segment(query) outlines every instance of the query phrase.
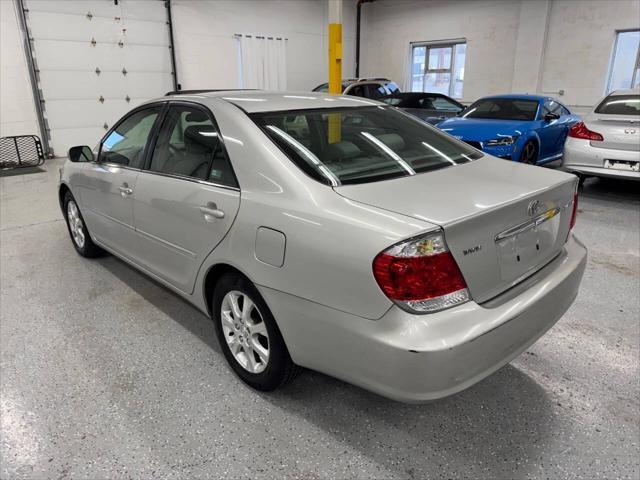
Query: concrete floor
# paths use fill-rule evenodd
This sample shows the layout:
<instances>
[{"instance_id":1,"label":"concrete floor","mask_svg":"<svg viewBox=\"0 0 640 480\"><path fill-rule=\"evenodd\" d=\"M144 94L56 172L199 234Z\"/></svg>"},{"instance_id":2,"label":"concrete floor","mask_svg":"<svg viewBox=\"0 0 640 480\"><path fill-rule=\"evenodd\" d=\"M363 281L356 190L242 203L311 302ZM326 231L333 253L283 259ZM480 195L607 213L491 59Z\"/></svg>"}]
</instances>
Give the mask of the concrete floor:
<instances>
[{"instance_id":1,"label":"concrete floor","mask_svg":"<svg viewBox=\"0 0 640 480\"><path fill-rule=\"evenodd\" d=\"M293 478L310 479L333 478L639 478L640 196L637 185L595 179L587 181L581 196L577 233L591 252L580 296L565 317L524 355L483 382L452 398L422 406L401 405L320 374L305 371L290 388L271 394L260 394L241 384L227 368L209 320L181 300L112 256L92 261L79 257L73 249L55 199L58 161L47 162L47 172L1 179L1 299L0 348L2 433L0 471L1 478Z\"/></svg>"}]
</instances>

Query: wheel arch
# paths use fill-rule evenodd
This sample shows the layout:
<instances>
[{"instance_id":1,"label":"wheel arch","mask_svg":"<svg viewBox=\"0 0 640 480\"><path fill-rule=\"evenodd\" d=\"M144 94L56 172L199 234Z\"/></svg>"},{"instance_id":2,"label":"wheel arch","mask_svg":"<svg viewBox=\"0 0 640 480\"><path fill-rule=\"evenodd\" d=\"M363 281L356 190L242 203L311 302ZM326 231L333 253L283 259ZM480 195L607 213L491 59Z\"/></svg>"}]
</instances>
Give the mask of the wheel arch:
<instances>
[{"instance_id":1,"label":"wheel arch","mask_svg":"<svg viewBox=\"0 0 640 480\"><path fill-rule=\"evenodd\" d=\"M62 210L64 211L64 199L66 195L67 192L71 193L70 189L66 183L61 183L59 187L58 192L59 203Z\"/></svg>"},{"instance_id":2,"label":"wheel arch","mask_svg":"<svg viewBox=\"0 0 640 480\"><path fill-rule=\"evenodd\" d=\"M208 314L210 318L213 318L213 308L212 304L213 298L213 293L216 285L223 276L228 273L235 273L242 276L255 285L246 274L236 267L228 263L221 262L213 265L208 269L203 282L203 291L204 299Z\"/></svg>"}]
</instances>

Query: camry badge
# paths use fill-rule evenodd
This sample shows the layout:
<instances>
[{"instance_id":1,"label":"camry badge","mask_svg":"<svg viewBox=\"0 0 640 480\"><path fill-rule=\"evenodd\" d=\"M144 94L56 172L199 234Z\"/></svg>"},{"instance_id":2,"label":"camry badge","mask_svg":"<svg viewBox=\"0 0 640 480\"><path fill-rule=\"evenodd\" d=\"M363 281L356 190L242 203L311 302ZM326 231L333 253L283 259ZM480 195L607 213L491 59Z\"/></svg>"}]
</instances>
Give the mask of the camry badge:
<instances>
[{"instance_id":1,"label":"camry badge","mask_svg":"<svg viewBox=\"0 0 640 480\"><path fill-rule=\"evenodd\" d=\"M543 205L542 204L539 200L534 200L529 203L529 204L527 208L528 215L532 217L539 213Z\"/></svg>"}]
</instances>

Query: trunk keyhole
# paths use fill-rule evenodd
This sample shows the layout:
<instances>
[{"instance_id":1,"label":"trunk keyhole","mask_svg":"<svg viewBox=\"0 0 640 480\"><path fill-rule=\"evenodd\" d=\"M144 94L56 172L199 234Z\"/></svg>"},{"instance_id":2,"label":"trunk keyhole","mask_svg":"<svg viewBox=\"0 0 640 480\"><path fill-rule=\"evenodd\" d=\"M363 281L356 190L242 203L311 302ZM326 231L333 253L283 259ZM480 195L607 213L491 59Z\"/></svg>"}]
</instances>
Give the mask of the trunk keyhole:
<instances>
[{"instance_id":1,"label":"trunk keyhole","mask_svg":"<svg viewBox=\"0 0 640 480\"><path fill-rule=\"evenodd\" d=\"M536 250L540 251L538 250L540 250L539 244L536 244Z\"/></svg>"},{"instance_id":2,"label":"trunk keyhole","mask_svg":"<svg viewBox=\"0 0 640 480\"><path fill-rule=\"evenodd\" d=\"M517 255L517 261L520 262L520 257L521 256Z\"/></svg>"}]
</instances>

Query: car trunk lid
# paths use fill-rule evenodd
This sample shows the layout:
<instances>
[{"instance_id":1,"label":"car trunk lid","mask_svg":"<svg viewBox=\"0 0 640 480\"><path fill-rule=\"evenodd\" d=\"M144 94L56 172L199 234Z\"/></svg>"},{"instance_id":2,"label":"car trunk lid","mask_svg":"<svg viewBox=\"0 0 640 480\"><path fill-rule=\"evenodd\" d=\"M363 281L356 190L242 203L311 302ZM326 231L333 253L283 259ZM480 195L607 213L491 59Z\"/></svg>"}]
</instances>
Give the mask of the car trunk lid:
<instances>
[{"instance_id":1,"label":"car trunk lid","mask_svg":"<svg viewBox=\"0 0 640 480\"><path fill-rule=\"evenodd\" d=\"M584 122L588 129L596 132L602 135L604 141L590 141L591 145L596 148L602 148L631 151L640 151L640 116L597 114L593 114L586 118Z\"/></svg>"},{"instance_id":2,"label":"car trunk lid","mask_svg":"<svg viewBox=\"0 0 640 480\"><path fill-rule=\"evenodd\" d=\"M474 300L479 303L489 300L529 276L547 263L559 253L567 239L572 211L572 203L577 181L573 175L544 168L507 162L488 156L470 163L426 173L379 182L335 187L336 192L349 199L426 221L442 227L449 247L460 268Z\"/></svg>"}]
</instances>

